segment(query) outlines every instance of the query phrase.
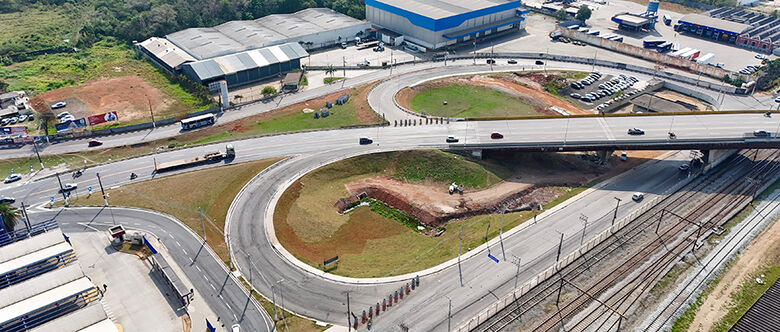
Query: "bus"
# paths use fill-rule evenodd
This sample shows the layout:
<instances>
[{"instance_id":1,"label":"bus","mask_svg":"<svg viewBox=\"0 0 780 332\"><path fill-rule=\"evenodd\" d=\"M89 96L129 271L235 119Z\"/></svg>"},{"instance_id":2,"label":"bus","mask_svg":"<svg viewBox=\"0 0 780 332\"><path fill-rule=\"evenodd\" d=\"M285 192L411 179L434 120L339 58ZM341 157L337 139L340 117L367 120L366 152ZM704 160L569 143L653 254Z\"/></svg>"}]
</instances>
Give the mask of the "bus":
<instances>
[{"instance_id":1,"label":"bus","mask_svg":"<svg viewBox=\"0 0 780 332\"><path fill-rule=\"evenodd\" d=\"M664 15L663 18L664 24L668 26L670 26L672 22L672 20L670 16L668 15Z\"/></svg>"},{"instance_id":2,"label":"bus","mask_svg":"<svg viewBox=\"0 0 780 332\"><path fill-rule=\"evenodd\" d=\"M658 52L664 52L672 50L673 44L672 42L665 42L665 43L658 45L656 49L657 49Z\"/></svg>"},{"instance_id":3,"label":"bus","mask_svg":"<svg viewBox=\"0 0 780 332\"><path fill-rule=\"evenodd\" d=\"M609 38L609 40L615 41L618 42L623 42L623 38L625 37L617 35L616 35L614 36Z\"/></svg>"},{"instance_id":4,"label":"bus","mask_svg":"<svg viewBox=\"0 0 780 332\"><path fill-rule=\"evenodd\" d=\"M182 130L188 130L210 125L214 124L216 122L216 118L214 114L206 114L197 116L181 120Z\"/></svg>"},{"instance_id":5,"label":"bus","mask_svg":"<svg viewBox=\"0 0 780 332\"><path fill-rule=\"evenodd\" d=\"M666 42L665 40L644 40L643 43L644 48L653 48L657 47L662 44Z\"/></svg>"}]
</instances>

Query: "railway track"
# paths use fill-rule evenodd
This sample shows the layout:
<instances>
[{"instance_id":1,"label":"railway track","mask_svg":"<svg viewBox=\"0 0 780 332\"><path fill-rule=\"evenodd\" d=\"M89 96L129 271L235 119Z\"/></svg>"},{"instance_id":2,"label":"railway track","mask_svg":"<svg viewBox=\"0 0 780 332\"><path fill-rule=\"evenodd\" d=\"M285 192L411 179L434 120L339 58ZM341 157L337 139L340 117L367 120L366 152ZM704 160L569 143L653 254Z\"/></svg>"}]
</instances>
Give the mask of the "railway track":
<instances>
[{"instance_id":1,"label":"railway track","mask_svg":"<svg viewBox=\"0 0 780 332\"><path fill-rule=\"evenodd\" d=\"M535 331L548 331L567 322L567 331L611 331L616 328L619 330L624 317L634 305L656 282L669 269L689 250L693 251L701 236L715 226L726 221L726 217L741 208L752 199L761 183L756 180L745 182L744 178L755 179L761 177L774 176L780 169L775 161L780 157L780 151L769 151L768 156L753 165L745 175L729 179L724 188L715 192L703 203L681 216L670 211L667 215L680 220L664 230L657 238L637 252L602 279L583 291L588 294L578 294L576 298L560 308L558 313L549 316ZM600 297L599 305L593 304L593 297ZM587 310L585 315L575 316L583 310Z\"/></svg>"},{"instance_id":2,"label":"railway track","mask_svg":"<svg viewBox=\"0 0 780 332\"><path fill-rule=\"evenodd\" d=\"M557 292L562 279L572 280L590 270L591 265L596 264L622 249L627 240L632 239L643 232L650 226L654 226L662 211L678 209L685 204L695 204L707 198L702 189L718 186L718 182L723 182L733 178L741 178L744 172L733 172L734 169L740 170L749 166L752 162L748 157L757 151L744 151L738 155L727 160L719 167L713 170L710 174L700 176L684 187L668 197L600 244L570 264L559 271L558 278L551 278L541 283L490 318L472 330L477 331L501 331L517 321L530 316L529 311L546 301Z\"/></svg>"}]
</instances>

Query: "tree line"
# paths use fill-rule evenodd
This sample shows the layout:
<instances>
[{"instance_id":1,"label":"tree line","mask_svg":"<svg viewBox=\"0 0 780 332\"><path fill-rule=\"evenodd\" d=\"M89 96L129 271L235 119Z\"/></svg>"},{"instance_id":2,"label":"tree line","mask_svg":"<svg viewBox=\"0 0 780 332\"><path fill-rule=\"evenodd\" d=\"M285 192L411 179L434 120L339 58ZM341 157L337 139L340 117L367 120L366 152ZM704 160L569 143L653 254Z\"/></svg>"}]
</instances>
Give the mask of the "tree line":
<instances>
[{"instance_id":1,"label":"tree line","mask_svg":"<svg viewBox=\"0 0 780 332\"><path fill-rule=\"evenodd\" d=\"M174 0L2 0L0 4L0 13L8 13L22 11L31 6L63 10L69 21L75 28L75 35L70 38L79 47L88 47L108 35L127 42L143 40L152 36L161 36L190 27L209 27L233 20L250 20L272 14L290 13L311 7L326 7L362 20L365 15L363 0Z\"/></svg>"}]
</instances>

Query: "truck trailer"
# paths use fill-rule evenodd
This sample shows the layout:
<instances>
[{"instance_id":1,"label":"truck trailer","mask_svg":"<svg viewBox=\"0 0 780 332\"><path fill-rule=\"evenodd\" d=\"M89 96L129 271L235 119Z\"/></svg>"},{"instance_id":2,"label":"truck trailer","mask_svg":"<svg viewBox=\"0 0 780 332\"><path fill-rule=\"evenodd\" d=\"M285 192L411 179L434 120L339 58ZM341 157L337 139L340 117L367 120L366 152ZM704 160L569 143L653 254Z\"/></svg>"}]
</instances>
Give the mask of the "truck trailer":
<instances>
[{"instance_id":1,"label":"truck trailer","mask_svg":"<svg viewBox=\"0 0 780 332\"><path fill-rule=\"evenodd\" d=\"M191 158L182 159L168 162L160 163L155 162L155 172L162 172L182 168L194 166L207 163L216 162L222 160L227 160L235 158L235 152L234 148L231 144L227 144L224 152L220 151L215 151Z\"/></svg>"}]
</instances>

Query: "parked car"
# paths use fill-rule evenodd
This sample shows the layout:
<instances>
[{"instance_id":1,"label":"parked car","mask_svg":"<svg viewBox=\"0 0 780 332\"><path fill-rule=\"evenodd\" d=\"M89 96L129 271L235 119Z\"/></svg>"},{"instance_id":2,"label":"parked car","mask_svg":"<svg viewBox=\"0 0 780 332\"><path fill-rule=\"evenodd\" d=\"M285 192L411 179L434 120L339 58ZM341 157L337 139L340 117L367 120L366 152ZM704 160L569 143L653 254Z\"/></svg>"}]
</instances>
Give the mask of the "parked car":
<instances>
[{"instance_id":1,"label":"parked car","mask_svg":"<svg viewBox=\"0 0 780 332\"><path fill-rule=\"evenodd\" d=\"M231 328L231 332L240 332L240 325L238 324L233 324Z\"/></svg>"},{"instance_id":2,"label":"parked car","mask_svg":"<svg viewBox=\"0 0 780 332\"><path fill-rule=\"evenodd\" d=\"M0 119L0 123L3 125L7 125L10 121L10 119L9 118L5 118L1 120Z\"/></svg>"},{"instance_id":3,"label":"parked car","mask_svg":"<svg viewBox=\"0 0 780 332\"><path fill-rule=\"evenodd\" d=\"M0 204L4 204L5 203L11 204L15 202L15 199L11 197L0 197Z\"/></svg>"},{"instance_id":4,"label":"parked car","mask_svg":"<svg viewBox=\"0 0 780 332\"><path fill-rule=\"evenodd\" d=\"M759 137L769 137L770 135L770 133L768 131L764 130L755 130L753 133L754 136Z\"/></svg>"},{"instance_id":5,"label":"parked car","mask_svg":"<svg viewBox=\"0 0 780 332\"><path fill-rule=\"evenodd\" d=\"M14 124L18 122L18 118L16 117L12 117L11 119L10 117L8 124Z\"/></svg>"},{"instance_id":6,"label":"parked car","mask_svg":"<svg viewBox=\"0 0 780 332\"><path fill-rule=\"evenodd\" d=\"M13 174L9 176L2 182L7 183L11 183L22 179L22 176L18 174Z\"/></svg>"},{"instance_id":7,"label":"parked car","mask_svg":"<svg viewBox=\"0 0 780 332\"><path fill-rule=\"evenodd\" d=\"M75 190L78 187L77 184L73 183L66 183L60 190L59 192L67 192Z\"/></svg>"},{"instance_id":8,"label":"parked car","mask_svg":"<svg viewBox=\"0 0 780 332\"><path fill-rule=\"evenodd\" d=\"M446 138L446 142L449 143L456 143L460 140L457 137L453 136L449 136Z\"/></svg>"},{"instance_id":9,"label":"parked car","mask_svg":"<svg viewBox=\"0 0 780 332\"><path fill-rule=\"evenodd\" d=\"M644 194L640 192L637 192L632 195L632 200L636 201L634 202L638 202L644 199Z\"/></svg>"},{"instance_id":10,"label":"parked car","mask_svg":"<svg viewBox=\"0 0 780 332\"><path fill-rule=\"evenodd\" d=\"M26 115L20 115L18 121L19 122L23 122L27 120L28 116Z\"/></svg>"},{"instance_id":11,"label":"parked car","mask_svg":"<svg viewBox=\"0 0 780 332\"><path fill-rule=\"evenodd\" d=\"M69 116L70 114L70 113L66 111L64 112L59 113L56 117L58 119L60 119L66 116Z\"/></svg>"},{"instance_id":12,"label":"parked car","mask_svg":"<svg viewBox=\"0 0 780 332\"><path fill-rule=\"evenodd\" d=\"M621 152L620 159L622 161L626 161L627 159L627 152Z\"/></svg>"},{"instance_id":13,"label":"parked car","mask_svg":"<svg viewBox=\"0 0 780 332\"><path fill-rule=\"evenodd\" d=\"M51 109L57 109L65 107L67 104L66 102L62 101L58 102L57 102L51 105Z\"/></svg>"},{"instance_id":14,"label":"parked car","mask_svg":"<svg viewBox=\"0 0 780 332\"><path fill-rule=\"evenodd\" d=\"M631 128L626 132L630 135L644 135L645 133L642 129L636 128Z\"/></svg>"},{"instance_id":15,"label":"parked car","mask_svg":"<svg viewBox=\"0 0 780 332\"><path fill-rule=\"evenodd\" d=\"M366 137L360 137L359 140L359 144L362 145L366 145L374 143L372 142L374 141L370 138Z\"/></svg>"},{"instance_id":16,"label":"parked car","mask_svg":"<svg viewBox=\"0 0 780 332\"><path fill-rule=\"evenodd\" d=\"M756 53L755 58L761 60L767 59L767 56L766 56L762 54L757 54Z\"/></svg>"},{"instance_id":17,"label":"parked car","mask_svg":"<svg viewBox=\"0 0 780 332\"><path fill-rule=\"evenodd\" d=\"M504 137L501 133L497 132L493 132L492 134L491 132L491 139L502 139Z\"/></svg>"},{"instance_id":18,"label":"parked car","mask_svg":"<svg viewBox=\"0 0 780 332\"><path fill-rule=\"evenodd\" d=\"M28 120L31 121L35 120L34 119L34 114L29 114L28 116Z\"/></svg>"},{"instance_id":19,"label":"parked car","mask_svg":"<svg viewBox=\"0 0 780 332\"><path fill-rule=\"evenodd\" d=\"M579 99L582 97L579 93L572 93L571 92L570 97L574 98Z\"/></svg>"},{"instance_id":20,"label":"parked car","mask_svg":"<svg viewBox=\"0 0 780 332\"><path fill-rule=\"evenodd\" d=\"M96 139L90 139L88 142L88 147L94 147L103 145L103 142Z\"/></svg>"},{"instance_id":21,"label":"parked car","mask_svg":"<svg viewBox=\"0 0 780 332\"><path fill-rule=\"evenodd\" d=\"M537 65L544 65L544 62L539 60L536 60L535 63Z\"/></svg>"},{"instance_id":22,"label":"parked car","mask_svg":"<svg viewBox=\"0 0 780 332\"><path fill-rule=\"evenodd\" d=\"M682 164L677 168L681 171L688 171L690 169L690 165L686 163Z\"/></svg>"}]
</instances>

